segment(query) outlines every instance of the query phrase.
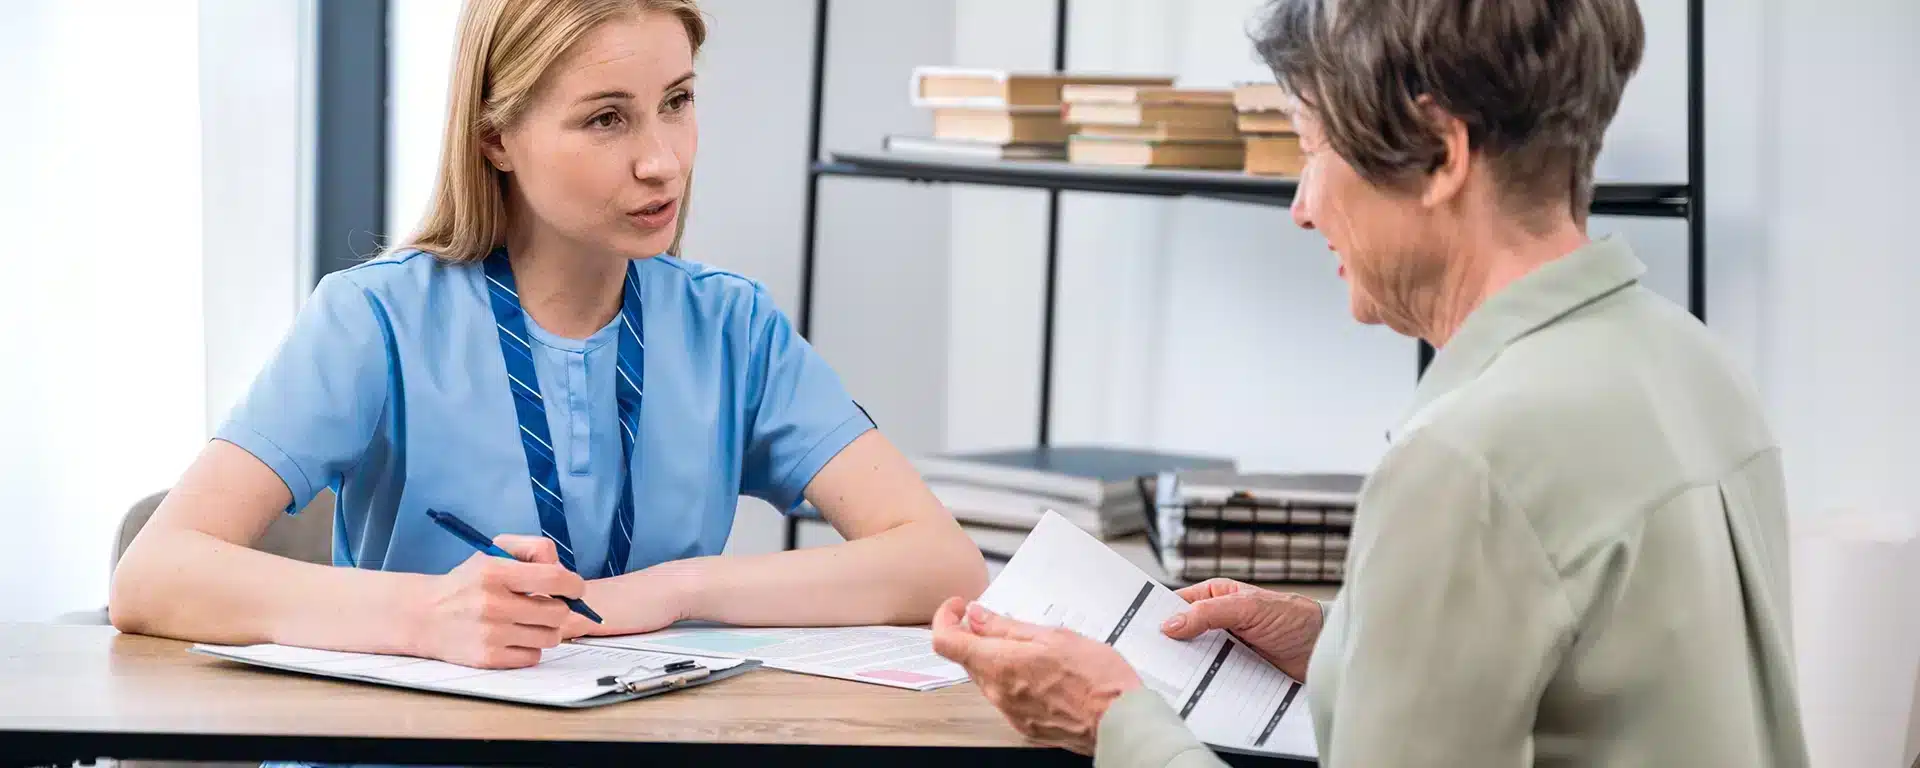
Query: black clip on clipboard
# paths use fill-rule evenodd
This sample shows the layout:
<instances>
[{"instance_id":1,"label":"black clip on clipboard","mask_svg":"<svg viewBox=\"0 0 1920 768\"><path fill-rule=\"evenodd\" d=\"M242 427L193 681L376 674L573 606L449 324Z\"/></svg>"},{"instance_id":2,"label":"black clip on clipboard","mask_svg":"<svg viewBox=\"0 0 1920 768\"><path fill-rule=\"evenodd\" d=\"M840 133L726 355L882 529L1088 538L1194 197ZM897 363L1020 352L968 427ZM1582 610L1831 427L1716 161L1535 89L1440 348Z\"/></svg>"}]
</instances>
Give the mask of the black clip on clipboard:
<instances>
[{"instance_id":1,"label":"black clip on clipboard","mask_svg":"<svg viewBox=\"0 0 1920 768\"><path fill-rule=\"evenodd\" d=\"M637 675L603 676L595 682L609 689L606 694L581 701L559 704L537 703L543 706L557 706L563 708L587 708L651 697L679 690L701 686L734 677L760 667L760 662L753 660L742 660L736 666L719 670L712 670L696 661L689 659L668 665L654 674Z\"/></svg>"},{"instance_id":2,"label":"black clip on clipboard","mask_svg":"<svg viewBox=\"0 0 1920 768\"><path fill-rule=\"evenodd\" d=\"M652 674L641 676L622 675L618 676L604 676L595 681L601 686L611 688L613 693L631 695L635 698L695 686L707 681L730 677L756 664L752 662L744 662L737 666L715 672L690 658L669 664L657 670L648 669ZM598 699L588 700L598 704Z\"/></svg>"}]
</instances>

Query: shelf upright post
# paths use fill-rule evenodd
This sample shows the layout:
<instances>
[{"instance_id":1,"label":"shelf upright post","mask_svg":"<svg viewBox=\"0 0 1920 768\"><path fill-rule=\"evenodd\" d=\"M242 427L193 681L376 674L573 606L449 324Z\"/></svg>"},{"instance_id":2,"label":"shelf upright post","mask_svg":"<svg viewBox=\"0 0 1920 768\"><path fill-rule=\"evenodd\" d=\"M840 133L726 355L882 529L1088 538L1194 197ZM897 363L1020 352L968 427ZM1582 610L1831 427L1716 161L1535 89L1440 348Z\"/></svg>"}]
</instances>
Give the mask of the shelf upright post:
<instances>
[{"instance_id":1,"label":"shelf upright post","mask_svg":"<svg viewBox=\"0 0 1920 768\"><path fill-rule=\"evenodd\" d=\"M815 273L817 216L820 180L814 167L821 157L827 24L829 0L815 0L814 28L815 32L811 71L812 86L808 133L806 168L807 187L803 204L802 247L798 293L798 325L801 336L811 342L814 283Z\"/></svg>"},{"instance_id":2,"label":"shelf upright post","mask_svg":"<svg viewBox=\"0 0 1920 768\"><path fill-rule=\"evenodd\" d=\"M1059 227L1061 190L1050 187L1047 191L1047 228L1046 269L1043 285L1043 308L1037 436L1037 444L1043 448L1051 443L1051 426L1057 298L1058 293L1060 236ZM1069 0L1056 0L1053 68L1055 72L1065 72L1067 64L1067 27L1069 16Z\"/></svg>"},{"instance_id":3,"label":"shelf upright post","mask_svg":"<svg viewBox=\"0 0 1920 768\"><path fill-rule=\"evenodd\" d=\"M1686 218L1688 229L1688 304L1690 312L1702 321L1706 321L1706 178L1704 122L1704 26L1703 0L1688 0L1688 57L1687 88L1688 200L1686 208Z\"/></svg>"},{"instance_id":4,"label":"shelf upright post","mask_svg":"<svg viewBox=\"0 0 1920 768\"><path fill-rule=\"evenodd\" d=\"M812 87L806 164L806 190L803 208L802 250L798 291L799 334L810 343L814 342L812 321L816 250L816 230L821 175L814 169L821 155L829 0L815 0L814 31L811 70ZM786 514L783 547L787 551L797 548L800 519Z\"/></svg>"}]
</instances>

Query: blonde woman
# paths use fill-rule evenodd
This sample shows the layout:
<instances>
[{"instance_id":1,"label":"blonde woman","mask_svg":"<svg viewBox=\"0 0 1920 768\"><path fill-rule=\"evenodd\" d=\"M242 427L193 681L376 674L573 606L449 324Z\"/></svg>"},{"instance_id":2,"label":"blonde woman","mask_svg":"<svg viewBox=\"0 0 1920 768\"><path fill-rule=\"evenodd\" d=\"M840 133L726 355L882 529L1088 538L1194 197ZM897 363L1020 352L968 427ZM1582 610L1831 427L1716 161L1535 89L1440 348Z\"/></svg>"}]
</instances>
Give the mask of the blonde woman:
<instances>
[{"instance_id":1,"label":"blonde woman","mask_svg":"<svg viewBox=\"0 0 1920 768\"><path fill-rule=\"evenodd\" d=\"M764 626L926 622L943 597L984 589L985 564L966 536L756 282L674 257L697 145L694 60L706 30L693 0L473 0L463 10L437 189L429 215L403 248L323 280L273 360L127 552L114 578L109 613L119 629L215 643L275 642L323 648L408 654L485 667L525 666L568 636L648 631L685 618ZM758 556L719 557L743 493L790 511L808 499L848 541L838 546ZM278 514L301 509L325 486L338 493L333 568L298 563L248 548ZM430 509L455 514L519 559L489 558L433 523ZM579 597L605 620L595 625L555 598Z\"/></svg>"}]
</instances>

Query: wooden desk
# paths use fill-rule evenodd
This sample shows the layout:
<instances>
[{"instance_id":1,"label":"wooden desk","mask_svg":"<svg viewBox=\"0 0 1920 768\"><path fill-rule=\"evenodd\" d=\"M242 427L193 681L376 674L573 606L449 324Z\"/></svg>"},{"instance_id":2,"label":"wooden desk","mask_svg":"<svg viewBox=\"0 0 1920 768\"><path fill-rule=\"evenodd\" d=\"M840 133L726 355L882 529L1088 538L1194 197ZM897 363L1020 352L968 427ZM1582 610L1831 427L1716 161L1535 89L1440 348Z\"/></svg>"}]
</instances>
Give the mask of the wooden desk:
<instances>
[{"instance_id":1,"label":"wooden desk","mask_svg":"<svg viewBox=\"0 0 1920 768\"><path fill-rule=\"evenodd\" d=\"M642 700L576 712L425 693L260 669L186 653L186 643L118 633L110 628L0 623L0 764L43 764L95 758L191 760L295 760L463 765L629 764L638 760L670 762L742 758L786 765L804 763L916 765L1086 764L1084 759L1063 751L1033 748L1017 735L970 684L924 693L761 669L720 683Z\"/></svg>"}]
</instances>

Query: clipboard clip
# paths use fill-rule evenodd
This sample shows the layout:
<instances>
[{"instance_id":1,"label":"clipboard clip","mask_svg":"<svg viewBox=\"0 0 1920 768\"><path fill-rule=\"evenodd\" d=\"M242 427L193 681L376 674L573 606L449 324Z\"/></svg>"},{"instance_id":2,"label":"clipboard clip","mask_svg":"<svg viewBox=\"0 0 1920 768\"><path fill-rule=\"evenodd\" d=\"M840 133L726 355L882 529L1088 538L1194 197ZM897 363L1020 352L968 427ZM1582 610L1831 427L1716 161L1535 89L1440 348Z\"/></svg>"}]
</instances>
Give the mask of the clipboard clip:
<instances>
[{"instance_id":1,"label":"clipboard clip","mask_svg":"<svg viewBox=\"0 0 1920 768\"><path fill-rule=\"evenodd\" d=\"M599 686L612 687L627 693L642 693L664 688L669 689L682 688L708 676L711 671L691 660L682 660L657 668L645 665L636 665L625 674L604 676L596 681Z\"/></svg>"}]
</instances>

